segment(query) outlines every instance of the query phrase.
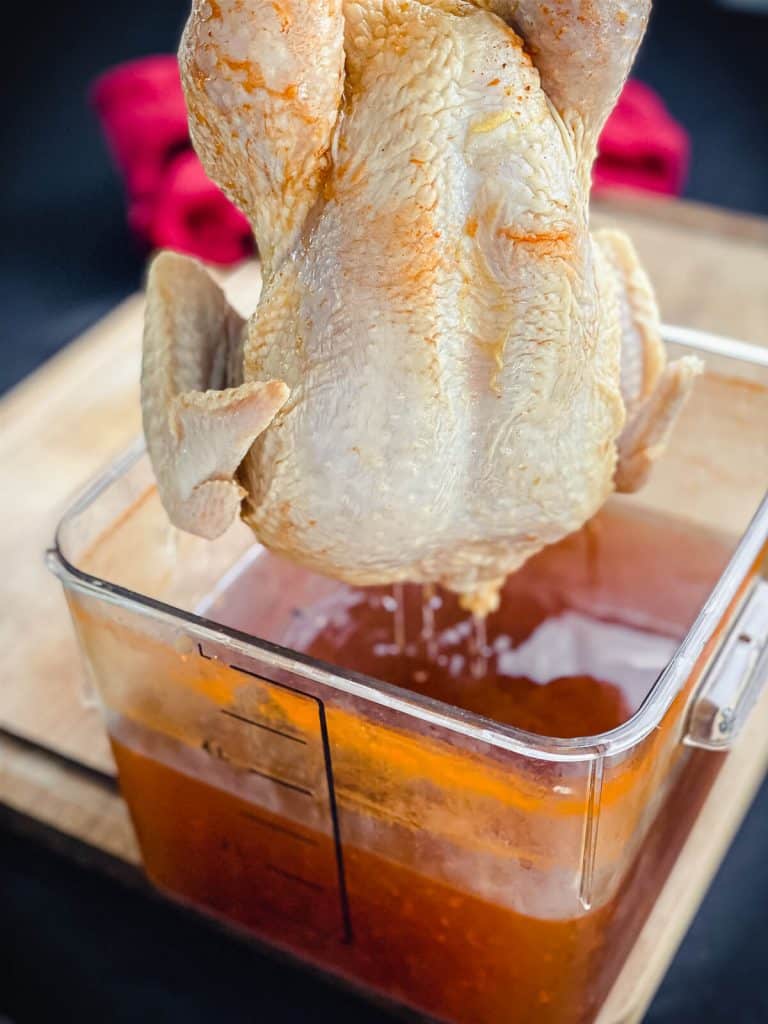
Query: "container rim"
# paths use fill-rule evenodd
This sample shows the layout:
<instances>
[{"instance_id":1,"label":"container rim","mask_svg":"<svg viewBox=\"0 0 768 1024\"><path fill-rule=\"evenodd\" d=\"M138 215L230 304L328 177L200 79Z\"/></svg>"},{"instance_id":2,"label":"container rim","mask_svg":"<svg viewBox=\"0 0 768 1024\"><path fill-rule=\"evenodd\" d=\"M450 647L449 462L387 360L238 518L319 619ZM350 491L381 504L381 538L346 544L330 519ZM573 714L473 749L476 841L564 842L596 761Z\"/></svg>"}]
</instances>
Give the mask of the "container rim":
<instances>
[{"instance_id":1,"label":"container rim","mask_svg":"<svg viewBox=\"0 0 768 1024\"><path fill-rule=\"evenodd\" d=\"M64 556L61 531L142 458L147 450L142 437L76 496L58 523L52 547L47 552L47 565L65 586L173 625L183 624L196 639L225 645L233 650L339 690L443 728L524 756L547 761L585 761L620 754L637 745L655 728L693 670L713 632L735 598L747 572L760 555L768 537L768 494L763 498L723 572L683 640L633 715L619 726L599 734L572 738L547 737L510 726L357 672L339 668L252 635L222 625L200 615L181 609L80 570ZM687 328L664 325L663 340L691 350L723 356L749 364L768 367L768 350L752 344Z\"/></svg>"}]
</instances>

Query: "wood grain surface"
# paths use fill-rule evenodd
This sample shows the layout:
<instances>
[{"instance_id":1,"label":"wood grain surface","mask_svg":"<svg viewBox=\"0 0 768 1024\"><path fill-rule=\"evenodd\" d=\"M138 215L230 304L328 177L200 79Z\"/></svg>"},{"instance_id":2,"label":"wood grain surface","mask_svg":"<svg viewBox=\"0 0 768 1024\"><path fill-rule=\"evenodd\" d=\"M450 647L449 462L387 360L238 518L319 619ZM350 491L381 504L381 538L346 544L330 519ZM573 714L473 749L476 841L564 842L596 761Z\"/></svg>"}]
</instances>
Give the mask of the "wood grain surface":
<instances>
[{"instance_id":1,"label":"wood grain surface","mask_svg":"<svg viewBox=\"0 0 768 1024\"><path fill-rule=\"evenodd\" d=\"M52 541L55 527L71 496L140 433L138 386L143 300L137 294L0 401L0 492L7 497L0 510L0 563L4 567L0 588L0 727L100 769L111 772L111 759L96 712L83 707L79 699L80 667L60 587L45 568L44 553ZM630 232L654 281L665 320L768 345L768 221L728 213L693 204L623 195L603 200L592 217L596 225L616 224ZM225 285L234 303L245 313L256 304L259 286L258 268L251 264L226 277Z\"/></svg>"},{"instance_id":2,"label":"wood grain surface","mask_svg":"<svg viewBox=\"0 0 768 1024\"><path fill-rule=\"evenodd\" d=\"M20 820L27 820L51 839L64 836L84 847L122 864L138 865L139 855L127 813L111 778L114 768L98 714L80 701L80 665L60 586L44 566L57 522L74 492L139 436L138 386L143 299L137 294L0 401L0 565L0 802ZM604 200L594 213L596 225L617 224L631 233L655 283L665 320L768 346L768 222L685 203L618 196ZM601 1015L599 1024L627 1024L640 1020L765 772L768 749L768 696L752 714L743 741L727 759L681 857ZM243 313L254 307L259 287L259 271L253 263L226 277L226 289Z\"/></svg>"},{"instance_id":3,"label":"wood grain surface","mask_svg":"<svg viewBox=\"0 0 768 1024\"><path fill-rule=\"evenodd\" d=\"M61 587L45 566L45 552L53 542L56 526L75 493L140 435L139 374L144 297L136 294L0 401L0 491L5 498L0 509L0 670L0 728L108 773L115 771L98 712L81 701L81 667ZM260 286L258 267L253 263L227 277L226 288L234 304L243 310L255 304Z\"/></svg>"}]
</instances>

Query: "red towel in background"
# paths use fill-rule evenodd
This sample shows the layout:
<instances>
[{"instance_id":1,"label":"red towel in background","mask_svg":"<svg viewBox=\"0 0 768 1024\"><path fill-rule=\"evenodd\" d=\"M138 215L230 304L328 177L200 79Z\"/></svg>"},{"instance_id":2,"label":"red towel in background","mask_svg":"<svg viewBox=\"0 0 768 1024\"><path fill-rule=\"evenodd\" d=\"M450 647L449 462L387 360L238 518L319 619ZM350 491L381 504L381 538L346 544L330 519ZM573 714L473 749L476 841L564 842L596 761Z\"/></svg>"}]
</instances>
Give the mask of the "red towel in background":
<instances>
[{"instance_id":1,"label":"red towel in background","mask_svg":"<svg viewBox=\"0 0 768 1024\"><path fill-rule=\"evenodd\" d=\"M689 138L683 127L673 118L656 92L648 86L636 80L630 80L625 86L618 103L605 126L599 142L599 154L594 169L593 182L596 193L605 188L624 187L663 194L678 195L682 192L688 172L690 153Z\"/></svg>"},{"instance_id":2,"label":"red towel in background","mask_svg":"<svg viewBox=\"0 0 768 1024\"><path fill-rule=\"evenodd\" d=\"M227 265L240 261L253 251L253 238L250 226L246 218L207 177L195 152L191 148L177 155L169 165L155 196L152 218L147 238L153 248L168 248L198 256L212 263Z\"/></svg>"},{"instance_id":3,"label":"red towel in background","mask_svg":"<svg viewBox=\"0 0 768 1024\"><path fill-rule=\"evenodd\" d=\"M169 248L224 265L238 262L254 250L249 223L206 175L190 143L186 111L176 58L171 56L154 56L126 63L107 72L94 83L91 96L114 159L124 180L127 195L129 224L136 235L152 248Z\"/></svg>"},{"instance_id":4,"label":"red towel in background","mask_svg":"<svg viewBox=\"0 0 768 1024\"><path fill-rule=\"evenodd\" d=\"M127 192L129 224L137 236L152 248L168 247L219 264L235 263L252 252L253 245L248 221L207 177L189 141L186 112L176 60L173 56L153 56L123 64L103 74L93 85L92 100ZM659 96L649 87L637 81L629 81L601 136L594 176L595 191L620 186L667 194L679 194L685 181L689 158L689 140L683 128L671 117Z\"/></svg>"}]
</instances>

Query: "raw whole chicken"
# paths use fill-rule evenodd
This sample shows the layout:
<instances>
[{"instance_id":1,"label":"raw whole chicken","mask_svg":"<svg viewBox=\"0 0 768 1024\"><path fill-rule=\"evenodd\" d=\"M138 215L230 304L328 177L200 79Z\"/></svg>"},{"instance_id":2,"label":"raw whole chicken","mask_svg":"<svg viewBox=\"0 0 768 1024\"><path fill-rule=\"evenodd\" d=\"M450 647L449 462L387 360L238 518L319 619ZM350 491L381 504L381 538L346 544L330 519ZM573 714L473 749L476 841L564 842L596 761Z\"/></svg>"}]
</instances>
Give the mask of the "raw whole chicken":
<instances>
[{"instance_id":1,"label":"raw whole chicken","mask_svg":"<svg viewBox=\"0 0 768 1024\"><path fill-rule=\"evenodd\" d=\"M503 579L542 547L581 527L613 491L639 487L664 444L700 365L691 358L666 366L654 296L629 240L618 232L588 233L588 198L598 135L617 98L644 32L651 0L195 0L179 53L193 140L209 174L250 218L262 261L263 288L257 311L245 324L201 265L169 252L156 257L149 274L143 374L144 427L163 503L176 526L213 539L241 513L263 544L313 569L352 583L438 582L460 594L465 607L481 615L495 608Z\"/></svg>"}]
</instances>

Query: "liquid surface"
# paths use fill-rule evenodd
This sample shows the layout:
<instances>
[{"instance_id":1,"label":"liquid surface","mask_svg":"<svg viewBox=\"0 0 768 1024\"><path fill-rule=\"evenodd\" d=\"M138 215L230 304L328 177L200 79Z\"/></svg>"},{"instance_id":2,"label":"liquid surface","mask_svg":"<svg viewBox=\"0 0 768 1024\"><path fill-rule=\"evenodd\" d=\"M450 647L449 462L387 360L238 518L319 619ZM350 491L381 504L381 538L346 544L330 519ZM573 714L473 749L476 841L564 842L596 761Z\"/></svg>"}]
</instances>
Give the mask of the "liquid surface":
<instances>
[{"instance_id":1,"label":"liquid surface","mask_svg":"<svg viewBox=\"0 0 768 1024\"><path fill-rule=\"evenodd\" d=\"M507 581L499 611L482 623L462 611L453 593L412 585L359 589L319 578L262 552L241 567L203 611L218 622L273 641L337 667L358 672L530 732L562 738L597 734L619 726L635 712L672 656L728 561L731 545L707 532L668 519L619 506L607 509L578 533L541 553Z\"/></svg>"}]
</instances>

